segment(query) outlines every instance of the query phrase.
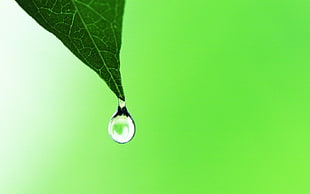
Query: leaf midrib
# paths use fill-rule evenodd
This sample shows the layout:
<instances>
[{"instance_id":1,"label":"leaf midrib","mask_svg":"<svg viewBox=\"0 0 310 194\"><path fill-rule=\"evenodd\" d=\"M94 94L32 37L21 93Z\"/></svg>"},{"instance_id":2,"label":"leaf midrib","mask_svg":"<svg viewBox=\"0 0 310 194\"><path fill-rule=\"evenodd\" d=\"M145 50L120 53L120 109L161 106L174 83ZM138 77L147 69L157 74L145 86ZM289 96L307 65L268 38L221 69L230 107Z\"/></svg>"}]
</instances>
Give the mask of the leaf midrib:
<instances>
[{"instance_id":1,"label":"leaf midrib","mask_svg":"<svg viewBox=\"0 0 310 194\"><path fill-rule=\"evenodd\" d=\"M119 95L123 95L122 94L117 83L113 77L113 75L109 69L102 55L101 56L100 48L99 50L98 46L95 41L91 35L91 34L83 18L79 12L79 10L77 6L76 7L76 2L73 0L71 0L72 3L76 10L76 15L77 13L80 18L82 23L85 27L85 29L91 40L95 47L96 51L97 51L99 56L100 56L100 60L101 59L106 70L109 74L111 78L114 83L119 94ZM114 30L113 31L114 33Z\"/></svg>"}]
</instances>

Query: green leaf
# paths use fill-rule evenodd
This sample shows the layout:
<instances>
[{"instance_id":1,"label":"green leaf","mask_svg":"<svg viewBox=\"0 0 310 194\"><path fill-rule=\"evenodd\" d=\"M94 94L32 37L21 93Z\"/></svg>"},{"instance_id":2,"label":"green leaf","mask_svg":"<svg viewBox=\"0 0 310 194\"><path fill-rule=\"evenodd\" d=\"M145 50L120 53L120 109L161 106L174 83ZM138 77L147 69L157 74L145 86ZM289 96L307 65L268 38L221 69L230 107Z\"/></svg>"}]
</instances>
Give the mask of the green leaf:
<instances>
[{"instance_id":1,"label":"green leaf","mask_svg":"<svg viewBox=\"0 0 310 194\"><path fill-rule=\"evenodd\" d=\"M70 51L91 68L98 73L101 78L103 78L112 91L120 98L124 100L125 98L121 82L120 65L119 52L120 54L121 40L122 20L124 5L124 0L16 0L17 3L32 17L42 26L61 40L70 50Z\"/></svg>"}]
</instances>

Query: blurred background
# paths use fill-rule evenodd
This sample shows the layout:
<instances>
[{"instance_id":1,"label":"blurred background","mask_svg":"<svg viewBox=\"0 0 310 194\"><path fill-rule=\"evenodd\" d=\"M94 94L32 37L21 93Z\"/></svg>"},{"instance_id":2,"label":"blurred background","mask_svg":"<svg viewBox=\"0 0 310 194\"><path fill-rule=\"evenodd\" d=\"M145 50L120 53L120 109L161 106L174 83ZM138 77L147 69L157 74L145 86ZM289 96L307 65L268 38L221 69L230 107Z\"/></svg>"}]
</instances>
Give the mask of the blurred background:
<instances>
[{"instance_id":1,"label":"blurred background","mask_svg":"<svg viewBox=\"0 0 310 194\"><path fill-rule=\"evenodd\" d=\"M0 194L103 194L248 194L310 194L310 165L310 102L310 2L303 0L262 0L213 1L197 0L190 1L180 0L126 1L123 31L123 42L121 54L121 72L127 100L127 106L137 125L136 135L131 143L120 145L111 140L107 132L107 125L117 106L117 99L95 72L81 62L51 34L44 30L13 1L0 0Z\"/></svg>"}]
</instances>

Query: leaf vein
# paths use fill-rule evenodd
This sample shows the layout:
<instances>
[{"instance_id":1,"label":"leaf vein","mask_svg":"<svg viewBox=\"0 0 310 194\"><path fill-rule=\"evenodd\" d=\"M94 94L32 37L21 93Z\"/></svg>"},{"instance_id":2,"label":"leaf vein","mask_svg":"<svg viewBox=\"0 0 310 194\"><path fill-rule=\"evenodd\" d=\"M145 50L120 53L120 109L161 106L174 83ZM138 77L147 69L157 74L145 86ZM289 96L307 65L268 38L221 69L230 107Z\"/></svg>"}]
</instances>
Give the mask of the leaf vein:
<instances>
[{"instance_id":1,"label":"leaf vein","mask_svg":"<svg viewBox=\"0 0 310 194\"><path fill-rule=\"evenodd\" d=\"M121 93L121 92L117 83L114 79L113 75L106 63L101 53L100 54L100 49L99 49L97 44L94 40L89 30L87 25L84 20L81 16L79 12L79 10L75 2L75 0L71 0L75 8L77 13L81 20L81 21L85 27L85 29L89 36L92 42L96 49L99 56L103 63L103 65L108 73L112 79L113 82L116 87L117 90L120 95Z\"/></svg>"}]
</instances>

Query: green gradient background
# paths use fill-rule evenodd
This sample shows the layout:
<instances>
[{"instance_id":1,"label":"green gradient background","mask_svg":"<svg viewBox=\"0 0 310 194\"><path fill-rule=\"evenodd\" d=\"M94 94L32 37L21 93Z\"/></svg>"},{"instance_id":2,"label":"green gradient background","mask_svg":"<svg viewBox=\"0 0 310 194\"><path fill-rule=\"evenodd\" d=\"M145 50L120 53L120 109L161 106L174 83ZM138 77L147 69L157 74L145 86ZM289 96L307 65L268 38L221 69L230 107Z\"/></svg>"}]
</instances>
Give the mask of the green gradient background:
<instances>
[{"instance_id":1,"label":"green gradient background","mask_svg":"<svg viewBox=\"0 0 310 194\"><path fill-rule=\"evenodd\" d=\"M0 194L7 194L208 194L310 194L310 86L310 2L303 0L233 1L127 0L124 19L123 44L121 56L121 66L128 107L137 125L137 132L133 141L125 145L116 144L109 137L107 131L108 121L116 109L117 101L113 94L99 77L77 59L53 36L46 32L21 10L14 1L0 0Z\"/></svg>"}]
</instances>

